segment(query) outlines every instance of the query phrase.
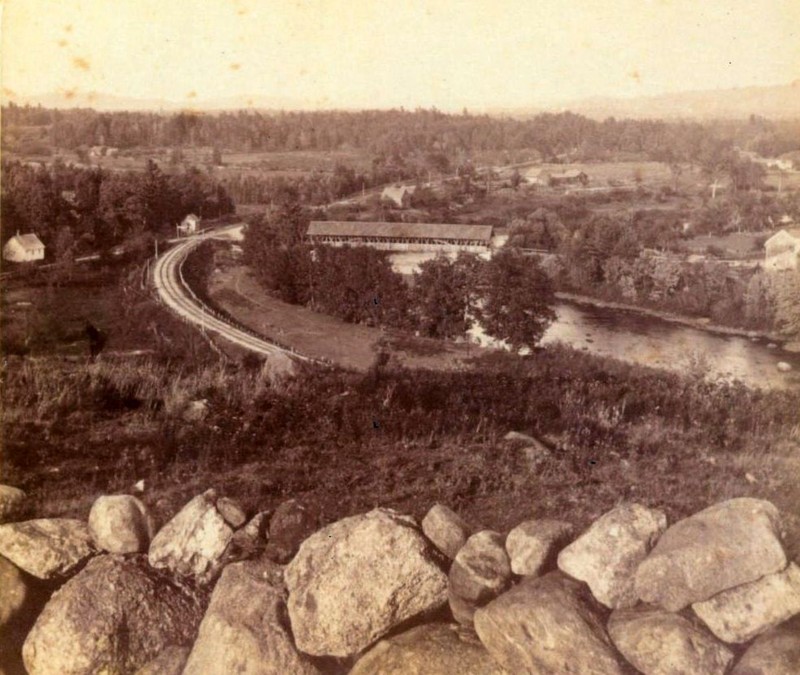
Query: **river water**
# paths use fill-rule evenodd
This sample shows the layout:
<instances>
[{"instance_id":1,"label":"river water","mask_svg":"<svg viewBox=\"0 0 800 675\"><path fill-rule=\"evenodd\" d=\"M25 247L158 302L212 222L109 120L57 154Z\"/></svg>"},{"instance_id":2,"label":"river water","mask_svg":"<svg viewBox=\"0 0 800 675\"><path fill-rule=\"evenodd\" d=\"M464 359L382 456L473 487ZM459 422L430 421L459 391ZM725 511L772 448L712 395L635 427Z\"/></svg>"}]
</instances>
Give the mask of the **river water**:
<instances>
[{"instance_id":1,"label":"river water","mask_svg":"<svg viewBox=\"0 0 800 675\"><path fill-rule=\"evenodd\" d=\"M764 388L800 388L800 355L769 347L767 341L720 334L693 328L631 311L597 307L592 305L561 302L554 306L558 317L545 334L542 344L562 343L576 349L633 363L691 374L698 374L710 380L721 381L739 380L748 386ZM436 254L404 253L390 256L395 270L403 274L411 274L423 260L433 258ZM476 325L470 331L471 340L487 346L498 346L498 341L484 333L481 327ZM788 363L793 369L787 373L778 371L778 362Z\"/></svg>"},{"instance_id":2,"label":"river water","mask_svg":"<svg viewBox=\"0 0 800 675\"><path fill-rule=\"evenodd\" d=\"M639 314L635 312L562 302L556 305L557 320L550 326L543 339L542 344L562 343L576 349L647 366L700 375L710 380L725 381L739 380L750 386L765 388L800 388L800 355L769 347L767 341L718 334ZM782 361L792 365L792 371L785 373L778 370L777 364Z\"/></svg>"}]
</instances>

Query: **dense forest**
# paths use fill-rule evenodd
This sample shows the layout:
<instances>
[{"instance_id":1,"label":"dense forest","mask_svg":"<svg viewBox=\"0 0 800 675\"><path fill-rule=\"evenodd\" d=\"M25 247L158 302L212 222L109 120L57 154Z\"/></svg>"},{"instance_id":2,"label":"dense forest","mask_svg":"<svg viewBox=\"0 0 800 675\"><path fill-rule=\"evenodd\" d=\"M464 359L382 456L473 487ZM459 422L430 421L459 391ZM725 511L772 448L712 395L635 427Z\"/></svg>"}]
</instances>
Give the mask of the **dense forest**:
<instances>
[{"instance_id":1,"label":"dense forest","mask_svg":"<svg viewBox=\"0 0 800 675\"><path fill-rule=\"evenodd\" d=\"M14 128L41 127L40 143L53 147L74 150L84 146L105 145L120 148L146 147L219 146L230 152L358 149L376 156L403 157L419 153L441 155L432 161L449 161L463 153L527 149L538 151L544 160L556 160L565 155L579 159L604 159L626 153L661 161L698 161L716 144L737 145L769 157L800 149L800 121L771 121L755 116L746 121L705 123L607 119L601 122L571 113L542 114L526 119L468 114L454 115L432 110L402 110L283 112L246 111L213 113L100 112L89 109L54 110L10 104L2 109L2 131L5 144L14 142Z\"/></svg>"},{"instance_id":2,"label":"dense forest","mask_svg":"<svg viewBox=\"0 0 800 675\"><path fill-rule=\"evenodd\" d=\"M110 172L99 169L80 168L57 161L49 168L12 161L4 161L2 167L2 193L0 221L2 242L17 232L36 232L47 248L49 260L69 259L77 253L105 250L121 242L173 233L174 227L186 214L193 212L202 217L215 217L233 212L234 205L224 188L203 171L192 169L170 175L164 174L154 162L149 162L144 172Z\"/></svg>"}]
</instances>

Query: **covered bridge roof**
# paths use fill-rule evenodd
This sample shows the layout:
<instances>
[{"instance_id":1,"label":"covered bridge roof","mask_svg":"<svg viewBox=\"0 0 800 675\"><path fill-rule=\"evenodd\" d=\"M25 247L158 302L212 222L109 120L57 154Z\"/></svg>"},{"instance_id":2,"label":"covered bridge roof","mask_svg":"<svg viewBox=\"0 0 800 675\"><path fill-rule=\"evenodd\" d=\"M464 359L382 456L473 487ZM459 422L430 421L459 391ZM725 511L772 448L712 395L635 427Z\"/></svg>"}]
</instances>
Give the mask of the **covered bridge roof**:
<instances>
[{"instance_id":1,"label":"covered bridge roof","mask_svg":"<svg viewBox=\"0 0 800 675\"><path fill-rule=\"evenodd\" d=\"M491 225L433 224L427 223L361 222L357 221L311 221L307 231L307 236L369 237L396 238L438 239L447 240L482 240L488 244L491 240L493 229Z\"/></svg>"}]
</instances>

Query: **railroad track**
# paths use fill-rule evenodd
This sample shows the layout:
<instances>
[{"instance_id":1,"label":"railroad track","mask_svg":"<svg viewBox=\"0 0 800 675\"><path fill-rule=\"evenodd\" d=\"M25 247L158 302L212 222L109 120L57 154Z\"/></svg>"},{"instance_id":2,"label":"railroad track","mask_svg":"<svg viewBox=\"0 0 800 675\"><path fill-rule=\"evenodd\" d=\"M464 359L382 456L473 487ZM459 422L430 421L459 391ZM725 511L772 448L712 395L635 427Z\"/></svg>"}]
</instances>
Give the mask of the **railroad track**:
<instances>
[{"instance_id":1,"label":"railroad track","mask_svg":"<svg viewBox=\"0 0 800 675\"><path fill-rule=\"evenodd\" d=\"M236 327L220 317L197 297L183 279L182 266L190 252L203 241L209 238L226 238L237 226L232 226L190 239L177 245L158 258L153 266L152 275L155 287L162 302L181 317L204 330L216 333L235 345L263 355L285 354L300 360L311 360L306 357Z\"/></svg>"}]
</instances>

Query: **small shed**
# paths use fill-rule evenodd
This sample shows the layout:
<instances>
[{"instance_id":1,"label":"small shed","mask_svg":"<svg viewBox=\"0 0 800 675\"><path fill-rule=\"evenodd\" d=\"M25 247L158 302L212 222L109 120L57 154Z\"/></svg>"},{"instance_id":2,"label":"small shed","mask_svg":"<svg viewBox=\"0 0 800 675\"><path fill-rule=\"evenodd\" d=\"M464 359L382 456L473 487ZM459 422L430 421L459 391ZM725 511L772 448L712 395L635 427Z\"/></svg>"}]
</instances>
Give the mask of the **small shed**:
<instances>
[{"instance_id":1,"label":"small shed","mask_svg":"<svg viewBox=\"0 0 800 675\"><path fill-rule=\"evenodd\" d=\"M178 231L186 235L195 234L200 228L201 218L193 213L186 215L178 227Z\"/></svg>"},{"instance_id":2,"label":"small shed","mask_svg":"<svg viewBox=\"0 0 800 675\"><path fill-rule=\"evenodd\" d=\"M388 202L401 209L409 208L411 205L411 200L415 190L413 186L398 185L386 187L381 194L381 201Z\"/></svg>"},{"instance_id":3,"label":"small shed","mask_svg":"<svg viewBox=\"0 0 800 675\"><path fill-rule=\"evenodd\" d=\"M30 262L44 259L45 253L45 246L35 233L30 233L21 235L18 233L7 241L3 248L3 259L8 261L17 262Z\"/></svg>"}]
</instances>

